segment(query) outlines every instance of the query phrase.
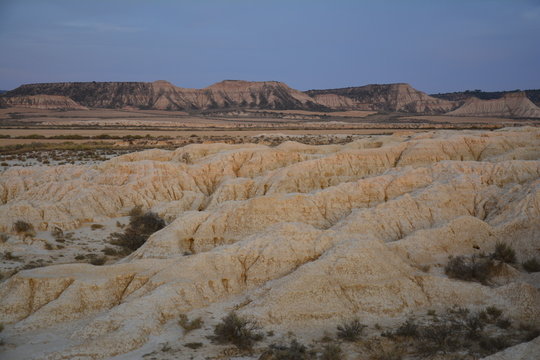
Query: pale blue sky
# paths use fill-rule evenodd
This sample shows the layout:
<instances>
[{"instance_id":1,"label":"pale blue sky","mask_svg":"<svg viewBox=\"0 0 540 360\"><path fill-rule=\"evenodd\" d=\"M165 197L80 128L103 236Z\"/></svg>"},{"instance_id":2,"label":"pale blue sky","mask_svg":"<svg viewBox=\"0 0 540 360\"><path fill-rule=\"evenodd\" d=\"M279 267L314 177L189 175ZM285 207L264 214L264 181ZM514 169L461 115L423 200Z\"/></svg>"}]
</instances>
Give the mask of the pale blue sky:
<instances>
[{"instance_id":1,"label":"pale blue sky","mask_svg":"<svg viewBox=\"0 0 540 360\"><path fill-rule=\"evenodd\" d=\"M426 92L453 91L468 89L501 90L540 88L540 0L336 0L330 1L308 0L221 0L177 1L155 0L0 0L0 89L10 89L24 83L68 81L149 81L164 79L183 87L204 87L223 79L278 80L300 90L354 86L372 83L407 82Z\"/></svg>"}]
</instances>

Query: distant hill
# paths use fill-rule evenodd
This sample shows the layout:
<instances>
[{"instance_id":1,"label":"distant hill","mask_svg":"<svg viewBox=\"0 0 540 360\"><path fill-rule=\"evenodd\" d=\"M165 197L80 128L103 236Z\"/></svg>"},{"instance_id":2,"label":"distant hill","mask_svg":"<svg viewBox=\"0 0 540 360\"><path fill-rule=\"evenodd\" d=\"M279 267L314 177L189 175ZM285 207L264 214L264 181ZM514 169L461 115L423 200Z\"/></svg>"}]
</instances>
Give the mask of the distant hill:
<instances>
[{"instance_id":1,"label":"distant hill","mask_svg":"<svg viewBox=\"0 0 540 360\"><path fill-rule=\"evenodd\" d=\"M460 92L445 93L431 94L430 96L437 98L453 101L462 102L472 97L483 100L490 100L502 98L506 94L515 92L520 90L506 91L486 92L479 90L468 90ZM530 90L525 90L523 91L526 95L536 106L540 106L540 89L532 89Z\"/></svg>"},{"instance_id":2,"label":"distant hill","mask_svg":"<svg viewBox=\"0 0 540 360\"><path fill-rule=\"evenodd\" d=\"M274 81L256 82L226 80L203 89L190 89L178 87L166 81L144 82L83 82L61 83L47 83L23 85L6 93L3 97L43 95L58 95L68 97L82 106L97 108L119 108L132 107L140 109L177 110L195 110L241 108L270 109L331 110L326 107L313 101L309 96L300 91L292 89L283 83Z\"/></svg>"},{"instance_id":3,"label":"distant hill","mask_svg":"<svg viewBox=\"0 0 540 360\"><path fill-rule=\"evenodd\" d=\"M161 80L153 82L71 82L27 84L0 95L0 107L20 106L44 109L78 109L93 108L175 110L193 112L213 110L257 109L330 111L343 110L362 110L416 114L443 114L449 112L453 115L472 116L489 113L493 116L536 117L535 104L540 104L540 90L526 90L518 99L511 96L502 102L485 104L480 102L506 98L511 92L493 92L471 91L429 95L405 83L385 84L373 84L356 87L302 91L296 90L281 82L275 81L259 81L225 80L202 89L195 89L178 87L166 81ZM505 101L511 103L514 108L505 110L499 107Z\"/></svg>"},{"instance_id":4,"label":"distant hill","mask_svg":"<svg viewBox=\"0 0 540 360\"><path fill-rule=\"evenodd\" d=\"M530 101L524 92L513 92L504 94L501 98L492 99L488 100L484 100L472 97L467 99L463 105L457 109L448 113L448 115L461 116L490 116L503 117L526 118L540 118L540 108Z\"/></svg>"},{"instance_id":5,"label":"distant hill","mask_svg":"<svg viewBox=\"0 0 540 360\"><path fill-rule=\"evenodd\" d=\"M457 107L459 105L448 100L431 97L425 93L415 89L408 84L402 83L395 84L373 84L364 86L322 90L310 90L305 92L318 102L329 107L341 109L368 110L395 112L422 113L441 113L449 111Z\"/></svg>"}]
</instances>

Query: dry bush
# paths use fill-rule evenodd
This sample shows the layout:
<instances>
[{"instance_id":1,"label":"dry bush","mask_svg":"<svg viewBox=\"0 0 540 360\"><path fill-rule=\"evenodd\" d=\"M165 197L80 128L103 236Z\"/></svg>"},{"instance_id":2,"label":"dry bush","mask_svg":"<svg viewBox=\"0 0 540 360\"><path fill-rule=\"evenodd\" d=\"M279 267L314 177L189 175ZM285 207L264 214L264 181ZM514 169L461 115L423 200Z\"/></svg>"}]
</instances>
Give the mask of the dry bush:
<instances>
[{"instance_id":1,"label":"dry bush","mask_svg":"<svg viewBox=\"0 0 540 360\"><path fill-rule=\"evenodd\" d=\"M523 269L530 273L535 272L540 272L540 262L536 257L532 257L534 258L531 258L522 263Z\"/></svg>"},{"instance_id":2,"label":"dry bush","mask_svg":"<svg viewBox=\"0 0 540 360\"><path fill-rule=\"evenodd\" d=\"M494 252L491 254L491 258L505 263L512 264L516 262L516 255L515 250L508 245L504 243L500 242L497 242L495 248Z\"/></svg>"},{"instance_id":3,"label":"dry bush","mask_svg":"<svg viewBox=\"0 0 540 360\"><path fill-rule=\"evenodd\" d=\"M33 225L27 222L22 220L17 220L13 225L13 229L17 234L21 234L25 236L35 236L35 231Z\"/></svg>"},{"instance_id":4,"label":"dry bush","mask_svg":"<svg viewBox=\"0 0 540 360\"><path fill-rule=\"evenodd\" d=\"M261 356L268 360L304 360L313 359L315 354L308 352L307 348L303 344L299 343L296 339L293 339L288 346L286 345L281 345L271 344L268 350Z\"/></svg>"},{"instance_id":5,"label":"dry bush","mask_svg":"<svg viewBox=\"0 0 540 360\"><path fill-rule=\"evenodd\" d=\"M251 349L254 343L263 339L263 334L259 332L260 328L257 322L253 320L238 316L235 312L230 312L227 316L222 319L221 323L217 324L214 329L214 335L211 339L221 344L229 343L234 345L241 349Z\"/></svg>"},{"instance_id":6,"label":"dry bush","mask_svg":"<svg viewBox=\"0 0 540 360\"><path fill-rule=\"evenodd\" d=\"M193 330L201 328L203 324L203 320L199 317L195 319L190 321L187 316L187 315L183 314L179 314L179 325L184 329L186 334L192 331Z\"/></svg>"},{"instance_id":7,"label":"dry bush","mask_svg":"<svg viewBox=\"0 0 540 360\"><path fill-rule=\"evenodd\" d=\"M116 233L112 234L113 240L111 240L111 244L123 247L128 253L136 250L143 245L150 236L157 231L165 227L165 222L156 214L152 212L146 212L148 213L137 215L132 215L130 218L130 222L128 226L124 231L124 233ZM134 211L132 212L136 213L139 211Z\"/></svg>"},{"instance_id":8,"label":"dry bush","mask_svg":"<svg viewBox=\"0 0 540 360\"><path fill-rule=\"evenodd\" d=\"M91 225L91 230L103 229L104 227L104 225L95 223Z\"/></svg>"},{"instance_id":9,"label":"dry bush","mask_svg":"<svg viewBox=\"0 0 540 360\"><path fill-rule=\"evenodd\" d=\"M90 264L98 266L104 265L106 261L106 257L104 256L97 256L93 254L92 254L90 262Z\"/></svg>"},{"instance_id":10,"label":"dry bush","mask_svg":"<svg viewBox=\"0 0 540 360\"><path fill-rule=\"evenodd\" d=\"M463 256L449 257L449 261L445 267L445 273L450 277L456 279L468 281L476 281L483 284L487 284L493 272L495 265L491 259L474 255L470 258Z\"/></svg>"},{"instance_id":11,"label":"dry bush","mask_svg":"<svg viewBox=\"0 0 540 360\"><path fill-rule=\"evenodd\" d=\"M128 216L132 217L139 216L143 214L142 207L142 205L136 205L128 212Z\"/></svg>"},{"instance_id":12,"label":"dry bush","mask_svg":"<svg viewBox=\"0 0 540 360\"><path fill-rule=\"evenodd\" d=\"M339 344L333 343L331 343L324 346L321 354L319 358L321 360L340 360L344 358L343 351Z\"/></svg>"},{"instance_id":13,"label":"dry bush","mask_svg":"<svg viewBox=\"0 0 540 360\"><path fill-rule=\"evenodd\" d=\"M337 326L337 337L346 341L350 341L350 342L358 340L364 329L367 326L363 324L357 319L354 319L349 322Z\"/></svg>"}]
</instances>

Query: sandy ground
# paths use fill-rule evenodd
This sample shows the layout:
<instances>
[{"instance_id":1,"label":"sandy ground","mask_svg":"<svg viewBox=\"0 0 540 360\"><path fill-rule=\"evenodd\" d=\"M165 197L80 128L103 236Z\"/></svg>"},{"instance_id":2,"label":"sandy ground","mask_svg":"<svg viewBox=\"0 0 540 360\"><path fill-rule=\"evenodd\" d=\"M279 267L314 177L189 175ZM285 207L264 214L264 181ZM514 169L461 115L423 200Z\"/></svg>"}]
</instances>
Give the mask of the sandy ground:
<instances>
[{"instance_id":1,"label":"sandy ground","mask_svg":"<svg viewBox=\"0 0 540 360\"><path fill-rule=\"evenodd\" d=\"M473 117L469 116L461 117L457 116L441 115L423 115L421 116L405 116L400 119L404 120L408 120L406 119L429 121L436 122L463 123L483 123L481 124L490 123L528 123L532 121L526 120L522 120L506 118L488 117ZM540 121L536 121L536 123L540 124Z\"/></svg>"}]
</instances>

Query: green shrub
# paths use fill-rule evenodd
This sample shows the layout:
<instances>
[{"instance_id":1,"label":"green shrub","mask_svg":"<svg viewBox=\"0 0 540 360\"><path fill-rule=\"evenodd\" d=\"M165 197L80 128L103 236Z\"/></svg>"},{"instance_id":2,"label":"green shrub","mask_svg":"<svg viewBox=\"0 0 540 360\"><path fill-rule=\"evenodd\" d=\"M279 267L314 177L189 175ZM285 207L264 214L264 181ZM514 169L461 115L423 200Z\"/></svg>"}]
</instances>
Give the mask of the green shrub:
<instances>
[{"instance_id":1,"label":"green shrub","mask_svg":"<svg viewBox=\"0 0 540 360\"><path fill-rule=\"evenodd\" d=\"M523 269L530 273L535 272L540 272L540 261L535 257L534 257L522 263Z\"/></svg>"},{"instance_id":2,"label":"green shrub","mask_svg":"<svg viewBox=\"0 0 540 360\"><path fill-rule=\"evenodd\" d=\"M358 340L366 325L360 323L359 319L354 319L351 321L337 326L337 337L346 341L350 341L350 342Z\"/></svg>"},{"instance_id":3,"label":"green shrub","mask_svg":"<svg viewBox=\"0 0 540 360\"><path fill-rule=\"evenodd\" d=\"M491 258L505 263L512 264L516 262L516 255L514 249L510 247L510 246L506 244L501 242L497 242L495 248L494 252L491 254Z\"/></svg>"},{"instance_id":4,"label":"green shrub","mask_svg":"<svg viewBox=\"0 0 540 360\"><path fill-rule=\"evenodd\" d=\"M222 319L221 323L217 324L214 329L214 336L211 338L218 343L222 344L227 343L233 344L240 349L251 349L254 343L263 339L263 334L259 332L260 328L256 321L238 316L235 312L232 312Z\"/></svg>"}]
</instances>

